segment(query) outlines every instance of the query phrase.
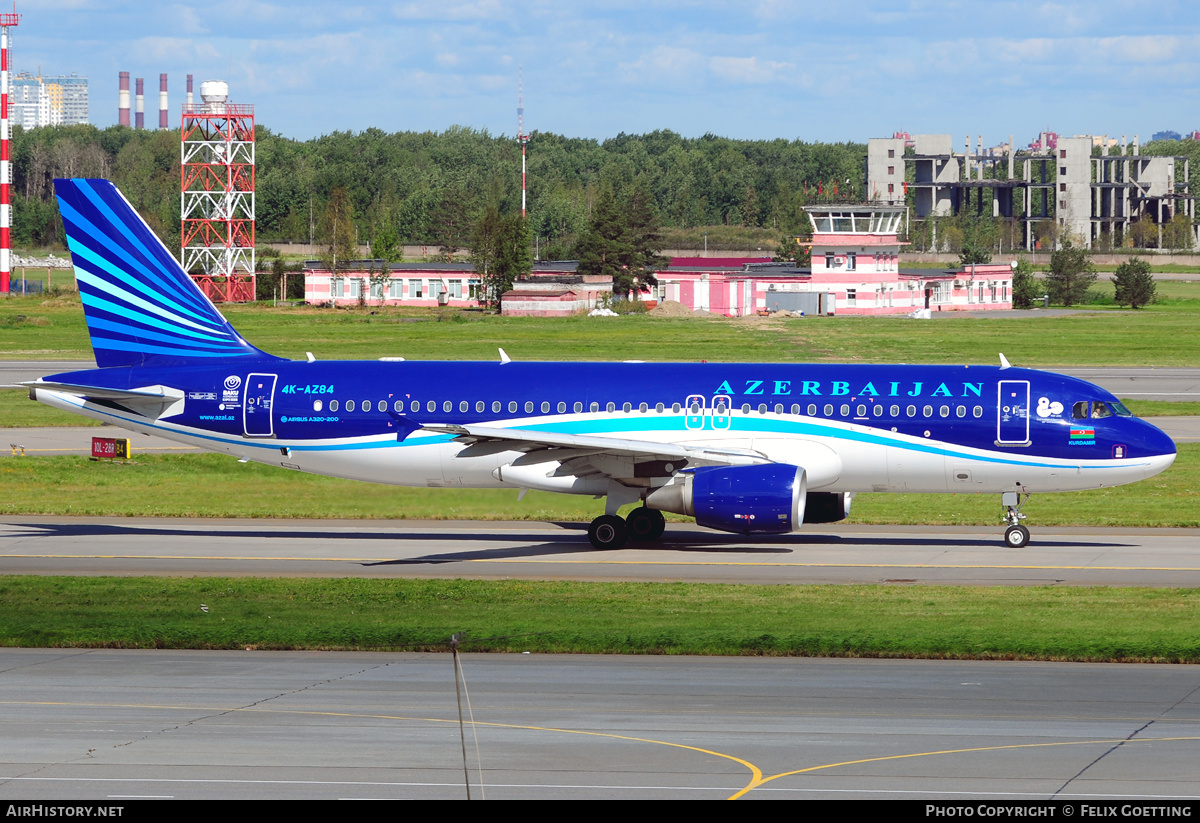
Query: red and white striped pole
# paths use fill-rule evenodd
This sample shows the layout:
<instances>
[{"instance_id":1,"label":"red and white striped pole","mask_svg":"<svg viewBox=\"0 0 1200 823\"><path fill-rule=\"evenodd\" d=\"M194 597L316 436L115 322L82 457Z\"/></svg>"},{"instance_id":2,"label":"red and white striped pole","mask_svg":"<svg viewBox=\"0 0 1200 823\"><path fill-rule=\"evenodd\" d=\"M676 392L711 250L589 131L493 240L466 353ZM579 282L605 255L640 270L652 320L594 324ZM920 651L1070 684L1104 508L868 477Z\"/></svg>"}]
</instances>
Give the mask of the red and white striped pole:
<instances>
[{"instance_id":1,"label":"red and white striped pole","mask_svg":"<svg viewBox=\"0 0 1200 823\"><path fill-rule=\"evenodd\" d=\"M11 268L11 218L12 214L10 196L11 170L10 147L9 100L9 27L18 25L20 17L15 12L0 14L0 292L6 293L10 292Z\"/></svg>"}]
</instances>

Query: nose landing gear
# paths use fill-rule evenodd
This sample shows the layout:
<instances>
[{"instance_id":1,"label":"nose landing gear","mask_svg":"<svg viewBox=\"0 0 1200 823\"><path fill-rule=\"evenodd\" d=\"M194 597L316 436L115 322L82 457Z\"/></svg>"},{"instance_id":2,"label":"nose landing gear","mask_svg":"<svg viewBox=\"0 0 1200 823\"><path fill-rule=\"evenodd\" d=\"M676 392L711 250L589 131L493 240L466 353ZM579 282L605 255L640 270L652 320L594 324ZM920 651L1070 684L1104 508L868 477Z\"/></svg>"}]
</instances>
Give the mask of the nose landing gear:
<instances>
[{"instance_id":1,"label":"nose landing gear","mask_svg":"<svg viewBox=\"0 0 1200 823\"><path fill-rule=\"evenodd\" d=\"M1022 501L1020 494L1016 492L1004 492L1002 496L1002 504L1007 511L1003 516L1008 525L1004 535L1005 544L1011 548L1024 548L1030 540L1030 533L1028 528L1019 522L1027 517L1020 512L1021 505L1030 498L1027 493Z\"/></svg>"}]
</instances>

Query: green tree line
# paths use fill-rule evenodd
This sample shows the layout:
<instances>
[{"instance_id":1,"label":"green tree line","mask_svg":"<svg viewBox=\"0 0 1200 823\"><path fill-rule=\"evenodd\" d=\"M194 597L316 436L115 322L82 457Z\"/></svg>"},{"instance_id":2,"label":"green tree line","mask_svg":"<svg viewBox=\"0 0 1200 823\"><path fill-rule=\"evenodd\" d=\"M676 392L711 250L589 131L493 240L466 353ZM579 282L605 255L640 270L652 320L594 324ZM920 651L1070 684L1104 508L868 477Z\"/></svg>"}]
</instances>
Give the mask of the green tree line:
<instances>
[{"instance_id":1,"label":"green tree line","mask_svg":"<svg viewBox=\"0 0 1200 823\"><path fill-rule=\"evenodd\" d=\"M783 237L808 230L802 206L817 199L854 199L863 197L865 143L810 143L799 140L738 140L710 135L689 139L665 129L643 135L621 135L601 141L535 131L528 146L528 227L542 258L575 257L602 192L612 189L619 205L643 197L662 227L739 226L775 230ZM377 256L395 258L402 244L418 244L446 250L470 247L472 230L491 206L506 216L520 211L520 147L512 137L456 126L441 132L336 132L306 141L290 139L259 125L256 134L257 238L262 242L290 240L329 245L322 222L336 191L343 191L356 242L369 243ZM139 131L124 127L69 126L14 131L12 146L14 245L21 247L62 245L51 181L62 176L104 177L114 181L170 248L179 245L179 131ZM1018 228L1006 221L964 215L936 221L940 247L955 251L1010 248L1020 243ZM1200 195L1200 141L1156 141L1141 148L1144 155L1188 155L1191 192ZM935 221L924 221L911 239L919 248L928 246ZM1157 245L1159 228L1139 227L1138 247ZM1183 227L1164 227L1162 245L1179 248ZM1184 164L1179 162L1176 176L1183 182Z\"/></svg>"},{"instance_id":2,"label":"green tree line","mask_svg":"<svg viewBox=\"0 0 1200 823\"><path fill-rule=\"evenodd\" d=\"M535 132L528 146L528 209L530 230L548 258L571 250L588 227L592 211L602 191L649 194L649 205L665 228L722 225L768 228L785 233L803 230L803 204L815 198L819 183L839 182L839 196L862 196L864 143L812 144L797 140L749 141L712 136L685 138L668 130L642 135L622 135L602 141ZM457 126L441 132L336 132L306 141L292 140L259 125L256 134L256 222L259 241L321 241L319 226L336 189L346 192L358 241L392 251L404 243L459 248L470 245L468 228L497 200L502 215L520 211L520 147L513 138ZM179 131L138 131L123 127L70 126L14 132L14 241L21 246L51 245L62 242L51 186L54 177L81 176L112 178L169 246L179 243Z\"/></svg>"}]
</instances>

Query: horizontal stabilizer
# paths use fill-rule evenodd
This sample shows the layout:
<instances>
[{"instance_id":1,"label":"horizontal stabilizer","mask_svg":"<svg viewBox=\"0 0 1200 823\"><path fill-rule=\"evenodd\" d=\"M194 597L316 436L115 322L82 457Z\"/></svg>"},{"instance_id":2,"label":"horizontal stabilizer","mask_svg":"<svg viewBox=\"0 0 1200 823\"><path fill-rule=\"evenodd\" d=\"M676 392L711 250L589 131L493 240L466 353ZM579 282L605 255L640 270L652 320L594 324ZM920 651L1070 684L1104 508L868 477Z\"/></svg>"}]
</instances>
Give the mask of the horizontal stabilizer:
<instances>
[{"instance_id":1,"label":"horizontal stabilizer","mask_svg":"<svg viewBox=\"0 0 1200 823\"><path fill-rule=\"evenodd\" d=\"M184 393L180 390L162 386L153 386L134 389L121 389L40 380L23 382L18 384L29 389L30 399L37 401L37 391L53 391L74 395L88 401L113 401L143 416L156 418L173 415L182 411Z\"/></svg>"}]
</instances>

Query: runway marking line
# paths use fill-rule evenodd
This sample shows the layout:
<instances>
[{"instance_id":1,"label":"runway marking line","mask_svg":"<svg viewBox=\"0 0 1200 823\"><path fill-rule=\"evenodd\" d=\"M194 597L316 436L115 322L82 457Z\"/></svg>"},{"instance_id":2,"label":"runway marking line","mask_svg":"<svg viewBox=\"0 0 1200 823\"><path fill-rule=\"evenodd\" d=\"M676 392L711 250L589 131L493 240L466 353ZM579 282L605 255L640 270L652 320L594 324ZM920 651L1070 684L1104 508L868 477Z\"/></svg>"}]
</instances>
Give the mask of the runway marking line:
<instances>
[{"instance_id":1,"label":"runway marking line","mask_svg":"<svg viewBox=\"0 0 1200 823\"><path fill-rule=\"evenodd\" d=\"M582 565L683 566L777 567L784 568L854 568L911 569L1061 571L1075 570L1200 572L1200 567L1176 567L1069 565L936 564L932 563L907 564L897 563L825 563L744 561L610 560L488 559L469 559L452 562L469 563ZM98 559L289 562L382 563L395 560L391 558L220 556L168 555L25 554L8 554L0 553L0 557L8 559ZM404 560L406 565L417 565L420 561Z\"/></svg>"},{"instance_id":2,"label":"runway marking line","mask_svg":"<svg viewBox=\"0 0 1200 823\"><path fill-rule=\"evenodd\" d=\"M776 779L839 767L931 756L1033 748L1096 745L1191 741L1200 740L1199 736L1188 736L1184 737L1116 739L1105 740L1071 741L1048 743L1016 744L924 752L885 756L827 764L781 773L753 781L744 788L730 797L730 800L739 799L752 790Z\"/></svg>"},{"instance_id":3,"label":"runway marking line","mask_svg":"<svg viewBox=\"0 0 1200 823\"><path fill-rule=\"evenodd\" d=\"M1200 736L1190 736L1155 738L1128 738L1003 745L923 752L884 756L825 764L764 776L760 768L749 761L736 756L696 746L653 739L599 732L527 725L475 721L475 725L496 728L554 732L660 745L704 754L738 763L751 771L752 779L746 786L727 799L732 800L740 799L749 792L777 779L846 766L945 755L1023 749L1093 745L1200 741ZM188 711L241 712L388 720L457 724L459 720L453 719L306 710L272 709L257 707L208 707L142 704L85 703L48 701L0 701L0 705L95 707L135 709L170 709Z\"/></svg>"},{"instance_id":4,"label":"runway marking line","mask_svg":"<svg viewBox=\"0 0 1200 823\"><path fill-rule=\"evenodd\" d=\"M186 706L66 702L48 701L0 701L0 705L91 707L134 709L171 709L185 711L239 712L281 714L329 717L338 717L458 724L458 719L433 718L340 712L264 708L260 707L231 707L227 708ZM495 728L554 732L653 744L691 751L735 762L749 770L753 776L750 786L764 781L762 771L752 763L736 756L685 744L610 733L516 724L474 721L473 725Z\"/></svg>"}]
</instances>

